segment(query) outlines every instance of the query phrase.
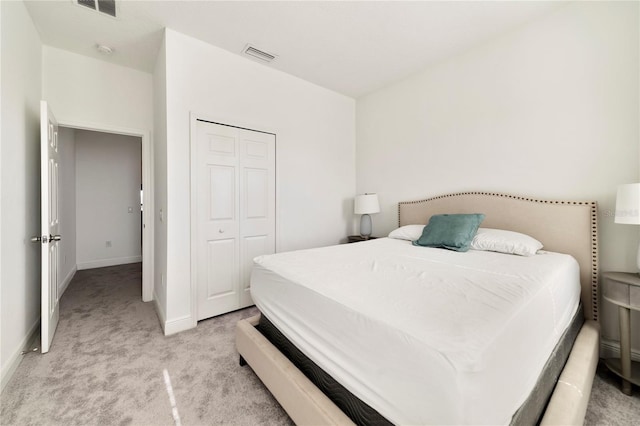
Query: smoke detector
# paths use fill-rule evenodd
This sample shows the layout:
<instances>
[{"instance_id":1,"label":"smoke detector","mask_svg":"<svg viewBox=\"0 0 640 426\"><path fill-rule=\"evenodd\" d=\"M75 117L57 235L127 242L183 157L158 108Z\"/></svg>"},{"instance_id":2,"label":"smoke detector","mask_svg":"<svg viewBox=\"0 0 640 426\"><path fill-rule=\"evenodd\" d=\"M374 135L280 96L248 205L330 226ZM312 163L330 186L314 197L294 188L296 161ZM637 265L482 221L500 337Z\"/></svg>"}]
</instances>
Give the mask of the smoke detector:
<instances>
[{"instance_id":1,"label":"smoke detector","mask_svg":"<svg viewBox=\"0 0 640 426\"><path fill-rule=\"evenodd\" d=\"M254 46L248 43L244 48L242 52L244 54L251 57L268 63L272 61L277 58L277 55L267 52Z\"/></svg>"},{"instance_id":2,"label":"smoke detector","mask_svg":"<svg viewBox=\"0 0 640 426\"><path fill-rule=\"evenodd\" d=\"M97 44L96 47L97 50L102 54L107 55L107 56L112 54L114 51L114 49L106 45L101 44Z\"/></svg>"}]
</instances>

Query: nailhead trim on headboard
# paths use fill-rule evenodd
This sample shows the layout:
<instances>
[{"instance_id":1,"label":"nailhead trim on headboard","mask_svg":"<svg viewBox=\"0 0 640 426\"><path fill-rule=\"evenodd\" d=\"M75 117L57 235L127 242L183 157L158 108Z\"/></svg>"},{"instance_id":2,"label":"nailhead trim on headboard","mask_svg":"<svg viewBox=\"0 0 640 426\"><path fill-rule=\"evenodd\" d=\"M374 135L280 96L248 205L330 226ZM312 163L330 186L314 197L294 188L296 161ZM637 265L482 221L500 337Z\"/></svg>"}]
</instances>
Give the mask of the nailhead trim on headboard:
<instances>
[{"instance_id":1,"label":"nailhead trim on headboard","mask_svg":"<svg viewBox=\"0 0 640 426\"><path fill-rule=\"evenodd\" d=\"M482 195L491 196L514 199L529 202L549 204L584 205L590 206L591 212L591 239L592 261L591 279L592 283L591 288L592 306L593 320L598 321L599 312L598 293L598 247L597 224L597 203L594 201L573 201L543 200L534 198L511 195L506 194L477 191L470 191L468 192L461 192L441 195L420 200L403 202L398 202L398 225L400 225L400 205L413 204L418 204L444 198L466 195Z\"/></svg>"},{"instance_id":2,"label":"nailhead trim on headboard","mask_svg":"<svg viewBox=\"0 0 640 426\"><path fill-rule=\"evenodd\" d=\"M592 245L591 243L592 251L592 309L594 321L598 321L599 311L598 292L599 288L598 281L598 273L599 269L598 258L598 247L597 224L597 202L589 202L591 209L591 229Z\"/></svg>"}]
</instances>

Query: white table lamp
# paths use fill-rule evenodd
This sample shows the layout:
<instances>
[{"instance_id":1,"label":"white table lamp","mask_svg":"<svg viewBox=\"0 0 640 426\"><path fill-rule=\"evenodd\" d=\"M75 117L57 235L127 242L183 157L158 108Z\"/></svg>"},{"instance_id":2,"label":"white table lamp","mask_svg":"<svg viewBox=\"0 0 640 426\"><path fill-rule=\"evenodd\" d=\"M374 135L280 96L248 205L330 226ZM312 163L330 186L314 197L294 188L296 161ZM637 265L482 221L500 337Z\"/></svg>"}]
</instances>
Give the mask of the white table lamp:
<instances>
[{"instance_id":1,"label":"white table lamp","mask_svg":"<svg viewBox=\"0 0 640 426\"><path fill-rule=\"evenodd\" d=\"M360 223L360 234L367 239L372 233L372 223L370 214L379 213L380 209L377 194L373 193L366 193L368 194L357 195L355 198L354 209L354 213L362 215Z\"/></svg>"},{"instance_id":2,"label":"white table lamp","mask_svg":"<svg viewBox=\"0 0 640 426\"><path fill-rule=\"evenodd\" d=\"M640 183L635 183L633 184L625 184L618 187L616 200L615 223L622 224L629 224L640 225ZM640 244L637 255L637 262L638 268L640 271Z\"/></svg>"}]
</instances>

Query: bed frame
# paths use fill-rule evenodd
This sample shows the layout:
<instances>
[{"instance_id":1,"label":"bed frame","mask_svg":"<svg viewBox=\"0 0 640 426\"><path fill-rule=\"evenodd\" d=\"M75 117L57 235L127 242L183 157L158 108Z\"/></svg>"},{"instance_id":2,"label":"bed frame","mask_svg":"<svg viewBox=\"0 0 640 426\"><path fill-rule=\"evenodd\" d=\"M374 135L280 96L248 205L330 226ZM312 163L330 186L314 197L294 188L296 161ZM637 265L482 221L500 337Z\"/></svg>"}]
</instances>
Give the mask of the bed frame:
<instances>
[{"instance_id":1,"label":"bed frame","mask_svg":"<svg viewBox=\"0 0 640 426\"><path fill-rule=\"evenodd\" d=\"M419 201L400 202L398 206L399 225L426 224L431 215L445 213L485 213L482 227L504 229L528 234L544 243L545 250L571 254L578 262L580 267L581 299L586 320L578 334L568 359L557 382L541 421L543 425L561 424L566 425L583 424L599 356L597 211L597 202L551 201L487 192L464 192L439 196ZM314 424L348 425L354 423L270 342L256 328L260 315L239 322L236 331L236 346L241 358L246 361L297 425Z\"/></svg>"}]
</instances>

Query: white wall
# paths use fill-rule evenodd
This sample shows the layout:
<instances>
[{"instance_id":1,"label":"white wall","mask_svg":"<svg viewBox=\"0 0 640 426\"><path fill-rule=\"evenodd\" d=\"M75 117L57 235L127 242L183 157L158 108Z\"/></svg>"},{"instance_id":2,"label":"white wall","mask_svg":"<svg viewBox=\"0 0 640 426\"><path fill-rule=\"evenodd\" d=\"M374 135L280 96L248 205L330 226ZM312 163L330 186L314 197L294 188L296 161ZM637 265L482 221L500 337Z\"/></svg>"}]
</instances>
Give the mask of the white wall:
<instances>
[{"instance_id":1,"label":"white wall","mask_svg":"<svg viewBox=\"0 0 640 426\"><path fill-rule=\"evenodd\" d=\"M44 99L48 101L58 121L65 124L74 123L96 124L122 128L149 131L153 128L153 110L152 75L147 73L109 63L45 45L43 51L43 71L42 75Z\"/></svg>"},{"instance_id":2,"label":"white wall","mask_svg":"<svg viewBox=\"0 0 640 426\"><path fill-rule=\"evenodd\" d=\"M40 316L40 244L30 243L30 237L40 234L39 128L41 88L41 43L37 32L22 2L11 2L1 1L0 6L0 32L2 57L0 98L2 103L1 114L1 177L0 272L0 361L1 383L3 388L20 361L20 352L37 329Z\"/></svg>"},{"instance_id":3,"label":"white wall","mask_svg":"<svg viewBox=\"0 0 640 426\"><path fill-rule=\"evenodd\" d=\"M375 228L380 236L397 225L397 202L461 190L486 190L528 195L551 199L598 200L601 270L634 270L639 232L633 226L613 224L616 188L619 184L637 182L639 178L639 74L638 2L575 2L506 36L467 52L391 86L359 99L357 105L357 192L379 192L382 213L374 216ZM617 317L606 303L602 303L603 338L617 338ZM635 333L634 347L640 349L640 333ZM633 328L640 329L639 317L635 316Z\"/></svg>"},{"instance_id":4,"label":"white wall","mask_svg":"<svg viewBox=\"0 0 640 426\"><path fill-rule=\"evenodd\" d=\"M59 244L60 258L59 273L59 296L64 292L77 270L76 265L77 261L76 254L76 176L75 153L75 129L59 127L58 139L59 143L59 208L60 226L59 231L61 238Z\"/></svg>"},{"instance_id":5,"label":"white wall","mask_svg":"<svg viewBox=\"0 0 640 426\"><path fill-rule=\"evenodd\" d=\"M141 139L135 137L80 130L76 130L76 183L77 261L78 269L85 269L137 262L141 262L141 217L140 208L141 166Z\"/></svg>"},{"instance_id":6,"label":"white wall","mask_svg":"<svg viewBox=\"0 0 640 426\"><path fill-rule=\"evenodd\" d=\"M157 57L153 76L154 134L154 207L155 222L154 235L154 300L162 325L166 319L166 287L165 283L167 267L167 224L163 218L167 203L167 137L166 70L166 44L163 36L163 42Z\"/></svg>"},{"instance_id":7,"label":"white wall","mask_svg":"<svg viewBox=\"0 0 640 426\"><path fill-rule=\"evenodd\" d=\"M190 264L190 173L189 140L190 130L189 113L194 112L225 122L260 130L270 130L277 134L277 250L282 251L337 243L349 233L352 216L350 208L355 189L355 101L351 99L168 29L166 33L167 177L167 201L165 215L167 222L167 322L178 321L185 325L191 321Z\"/></svg>"}]
</instances>

